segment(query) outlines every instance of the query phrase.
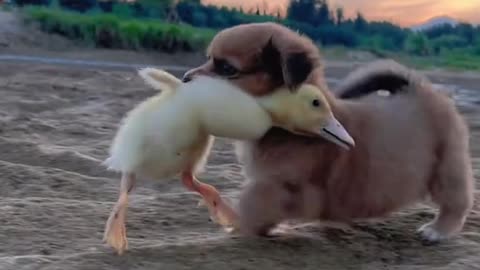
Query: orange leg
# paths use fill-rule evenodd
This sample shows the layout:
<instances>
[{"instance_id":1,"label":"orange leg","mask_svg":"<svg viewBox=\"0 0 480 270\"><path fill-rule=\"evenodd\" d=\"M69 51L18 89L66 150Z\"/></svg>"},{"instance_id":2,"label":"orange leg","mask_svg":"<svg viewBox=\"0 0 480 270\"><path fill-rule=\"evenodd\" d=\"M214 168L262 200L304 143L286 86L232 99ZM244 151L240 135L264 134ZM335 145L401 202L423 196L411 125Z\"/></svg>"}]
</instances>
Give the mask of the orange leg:
<instances>
[{"instance_id":1,"label":"orange leg","mask_svg":"<svg viewBox=\"0 0 480 270\"><path fill-rule=\"evenodd\" d=\"M223 226L236 226L237 214L234 209L223 200L220 195L216 188L208 184L202 182L195 178L195 176L189 171L182 173L182 180L184 185L190 190L196 192L201 195L209 211L211 219Z\"/></svg>"},{"instance_id":2,"label":"orange leg","mask_svg":"<svg viewBox=\"0 0 480 270\"><path fill-rule=\"evenodd\" d=\"M135 184L135 175L130 173L122 175L121 185L120 190L119 198L110 215L106 223L105 228L103 240L105 242L116 250L119 255L123 254L123 253L128 247L128 242L126 236L126 229L125 224L126 214L128 203L128 194L133 188Z\"/></svg>"}]
</instances>

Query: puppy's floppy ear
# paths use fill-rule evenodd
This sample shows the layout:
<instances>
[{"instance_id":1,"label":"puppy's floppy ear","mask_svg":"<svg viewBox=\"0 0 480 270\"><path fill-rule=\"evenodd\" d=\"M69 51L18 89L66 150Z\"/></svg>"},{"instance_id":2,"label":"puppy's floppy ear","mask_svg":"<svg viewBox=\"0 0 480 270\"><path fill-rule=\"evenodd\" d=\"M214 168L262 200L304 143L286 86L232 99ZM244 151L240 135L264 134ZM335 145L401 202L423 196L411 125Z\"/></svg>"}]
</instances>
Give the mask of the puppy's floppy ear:
<instances>
[{"instance_id":1,"label":"puppy's floppy ear","mask_svg":"<svg viewBox=\"0 0 480 270\"><path fill-rule=\"evenodd\" d=\"M305 52L301 52L297 53L293 53L287 54L283 60L282 67L284 80L286 85L291 89L295 89L306 80L309 75L312 71L313 67Z\"/></svg>"},{"instance_id":2,"label":"puppy's floppy ear","mask_svg":"<svg viewBox=\"0 0 480 270\"><path fill-rule=\"evenodd\" d=\"M270 75L275 82L285 84L289 89L294 90L302 83L305 81L313 69L313 65L306 52L289 52L280 50L273 37L271 37L263 49L261 55L261 60Z\"/></svg>"},{"instance_id":3,"label":"puppy's floppy ear","mask_svg":"<svg viewBox=\"0 0 480 270\"><path fill-rule=\"evenodd\" d=\"M273 37L270 37L267 43L262 49L260 56L260 61L262 66L265 70L270 76L272 81L276 84L282 84L284 83L282 63L281 56L279 49L273 44Z\"/></svg>"}]
</instances>

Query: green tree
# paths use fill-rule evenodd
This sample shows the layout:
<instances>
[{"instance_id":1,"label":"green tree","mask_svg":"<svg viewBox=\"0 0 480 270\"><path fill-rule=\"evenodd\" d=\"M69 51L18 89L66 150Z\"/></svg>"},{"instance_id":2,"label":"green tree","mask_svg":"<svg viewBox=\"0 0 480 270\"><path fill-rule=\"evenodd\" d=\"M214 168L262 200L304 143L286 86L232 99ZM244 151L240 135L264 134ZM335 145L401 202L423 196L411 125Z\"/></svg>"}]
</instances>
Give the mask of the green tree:
<instances>
[{"instance_id":1,"label":"green tree","mask_svg":"<svg viewBox=\"0 0 480 270\"><path fill-rule=\"evenodd\" d=\"M195 9L192 15L192 25L203 27L207 25L208 19L207 15L199 9Z\"/></svg>"},{"instance_id":2,"label":"green tree","mask_svg":"<svg viewBox=\"0 0 480 270\"><path fill-rule=\"evenodd\" d=\"M84 0L80 1L76 0L59 0L60 5L65 8L74 10L76 11L85 12L97 6L97 0Z\"/></svg>"},{"instance_id":3,"label":"green tree","mask_svg":"<svg viewBox=\"0 0 480 270\"><path fill-rule=\"evenodd\" d=\"M138 0L138 2L137 2L144 12L145 15L149 17L160 18L166 18L169 8L170 7L174 4L174 0Z\"/></svg>"},{"instance_id":4,"label":"green tree","mask_svg":"<svg viewBox=\"0 0 480 270\"><path fill-rule=\"evenodd\" d=\"M344 11L342 7L338 7L336 10L336 20L337 24L341 24L343 22L344 18Z\"/></svg>"},{"instance_id":5,"label":"green tree","mask_svg":"<svg viewBox=\"0 0 480 270\"><path fill-rule=\"evenodd\" d=\"M113 4L112 11L115 15L125 18L129 18L133 17L134 13L132 8L130 4L117 2Z\"/></svg>"},{"instance_id":6,"label":"green tree","mask_svg":"<svg viewBox=\"0 0 480 270\"><path fill-rule=\"evenodd\" d=\"M425 56L429 55L431 52L431 50L429 42L425 34L421 33L411 33L407 38L405 42L405 50L408 52L416 55Z\"/></svg>"},{"instance_id":7,"label":"green tree","mask_svg":"<svg viewBox=\"0 0 480 270\"><path fill-rule=\"evenodd\" d=\"M279 9L277 9L276 18L277 21L281 21L282 17Z\"/></svg>"},{"instance_id":8,"label":"green tree","mask_svg":"<svg viewBox=\"0 0 480 270\"><path fill-rule=\"evenodd\" d=\"M443 51L447 51L462 47L467 47L468 43L468 41L464 38L460 36L454 35L445 35L441 36L431 40L432 47L433 53L437 54L441 53Z\"/></svg>"},{"instance_id":9,"label":"green tree","mask_svg":"<svg viewBox=\"0 0 480 270\"><path fill-rule=\"evenodd\" d=\"M332 24L334 20L332 18L329 6L326 0L316 0L314 4L315 4L315 11L313 21L313 25L316 26Z\"/></svg>"},{"instance_id":10,"label":"green tree","mask_svg":"<svg viewBox=\"0 0 480 270\"><path fill-rule=\"evenodd\" d=\"M354 22L355 30L361 32L365 32L368 26L368 23L361 13L358 12Z\"/></svg>"},{"instance_id":11,"label":"green tree","mask_svg":"<svg viewBox=\"0 0 480 270\"><path fill-rule=\"evenodd\" d=\"M291 0L287 11L287 17L289 20L308 23L308 24L312 24L313 21L315 16L316 9L315 4L316 0Z\"/></svg>"},{"instance_id":12,"label":"green tree","mask_svg":"<svg viewBox=\"0 0 480 270\"><path fill-rule=\"evenodd\" d=\"M50 1L48 0L13 0L13 3L19 6L30 5L48 5Z\"/></svg>"},{"instance_id":13,"label":"green tree","mask_svg":"<svg viewBox=\"0 0 480 270\"><path fill-rule=\"evenodd\" d=\"M474 27L470 24L466 23L462 23L458 25L457 24L456 29L459 35L460 36L469 44L473 44L473 43L475 39L475 31Z\"/></svg>"}]
</instances>

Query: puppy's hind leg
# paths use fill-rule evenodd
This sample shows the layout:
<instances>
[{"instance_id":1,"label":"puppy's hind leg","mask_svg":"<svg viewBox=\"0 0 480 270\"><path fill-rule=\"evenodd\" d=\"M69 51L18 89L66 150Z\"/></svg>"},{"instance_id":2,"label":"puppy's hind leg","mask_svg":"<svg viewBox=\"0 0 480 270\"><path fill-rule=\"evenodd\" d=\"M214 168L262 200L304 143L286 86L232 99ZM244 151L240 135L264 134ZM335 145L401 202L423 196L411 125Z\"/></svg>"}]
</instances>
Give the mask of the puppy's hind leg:
<instances>
[{"instance_id":1,"label":"puppy's hind leg","mask_svg":"<svg viewBox=\"0 0 480 270\"><path fill-rule=\"evenodd\" d=\"M238 230L243 234L249 236L268 236L271 229L284 219L287 218L289 203L295 203L290 195L282 186L280 182L270 179L270 181L252 181L247 185L240 196L238 208L238 222L239 226Z\"/></svg>"},{"instance_id":2,"label":"puppy's hind leg","mask_svg":"<svg viewBox=\"0 0 480 270\"><path fill-rule=\"evenodd\" d=\"M459 233L462 229L467 216L473 205L473 193L474 185L472 169L468 151L458 151L464 148L454 144L455 148L451 149L453 151L446 151L446 155L443 155L436 172L435 177L432 181L430 188L430 192L433 200L439 207L439 212L433 221L422 226L419 230L423 239L431 243L435 243L449 238ZM463 142L456 142L461 144Z\"/></svg>"}]
</instances>

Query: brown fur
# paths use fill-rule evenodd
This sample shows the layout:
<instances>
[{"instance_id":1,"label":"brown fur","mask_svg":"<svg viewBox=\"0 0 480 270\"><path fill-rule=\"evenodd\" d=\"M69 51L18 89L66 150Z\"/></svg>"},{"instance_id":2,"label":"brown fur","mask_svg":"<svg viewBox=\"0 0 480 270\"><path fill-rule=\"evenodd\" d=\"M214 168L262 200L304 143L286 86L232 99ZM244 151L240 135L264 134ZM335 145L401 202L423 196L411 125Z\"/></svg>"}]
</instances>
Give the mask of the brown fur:
<instances>
[{"instance_id":1,"label":"brown fur","mask_svg":"<svg viewBox=\"0 0 480 270\"><path fill-rule=\"evenodd\" d=\"M242 25L224 30L215 37L208 50L209 60L203 65L186 73L186 81L198 74L210 74L218 77L212 58L224 59L242 72L261 62L260 68L251 74L246 73L233 76L231 80L253 95L261 95L273 90L274 86L284 83L293 87L303 81L317 85L326 94L334 114L354 138L356 145L352 150L346 151L325 140L297 136L280 129L272 128L260 141L239 143L237 148L240 161L245 164L246 175L250 179L242 193L239 204L240 229L246 234L255 235L264 234L281 221L294 218L305 219L318 219L348 222L357 219L381 217L431 196L440 210L435 220L420 229L424 238L431 241L437 241L456 235L462 228L466 217L473 204L473 179L469 153L468 130L451 99L432 90L431 84L414 72L392 61L380 61L367 65L352 73L340 88L339 96L356 97L351 99L339 98L327 90L318 50L311 41L284 27L271 23ZM388 98L368 94L378 87L393 92ZM276 54L281 56L277 64L270 56ZM395 80L385 79L385 69ZM290 68L296 65L304 68Z\"/></svg>"}]
</instances>

